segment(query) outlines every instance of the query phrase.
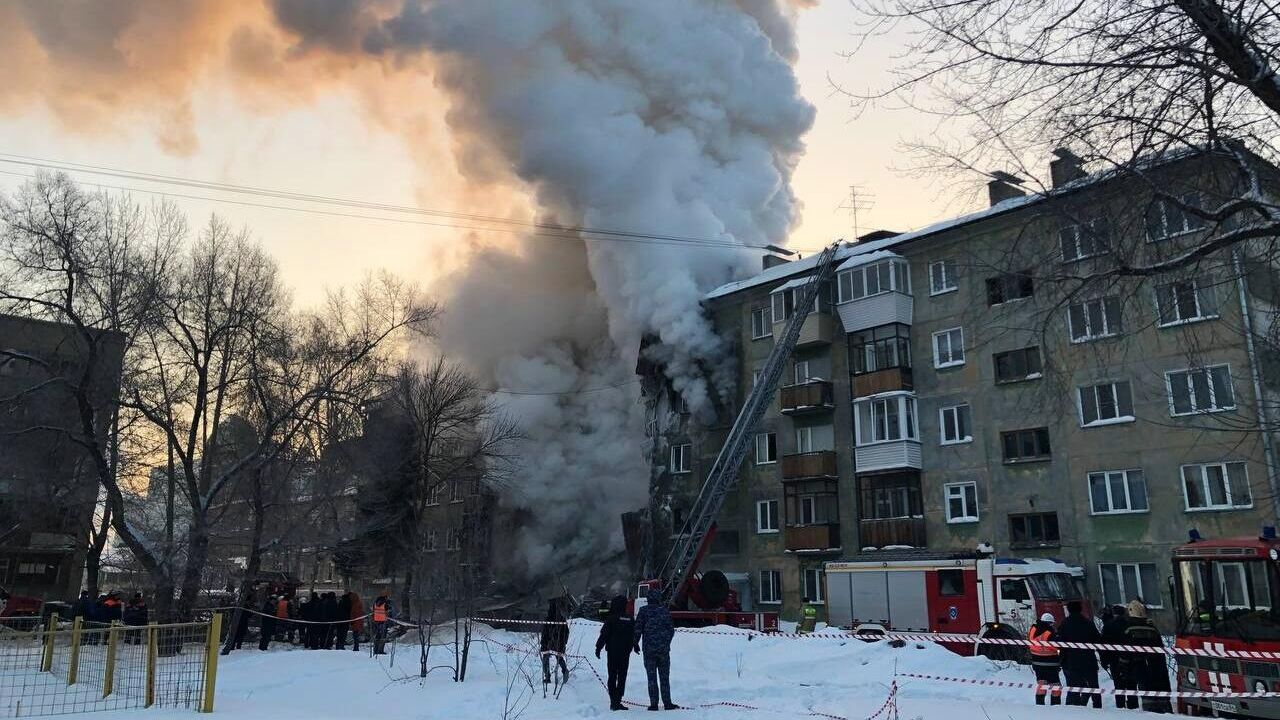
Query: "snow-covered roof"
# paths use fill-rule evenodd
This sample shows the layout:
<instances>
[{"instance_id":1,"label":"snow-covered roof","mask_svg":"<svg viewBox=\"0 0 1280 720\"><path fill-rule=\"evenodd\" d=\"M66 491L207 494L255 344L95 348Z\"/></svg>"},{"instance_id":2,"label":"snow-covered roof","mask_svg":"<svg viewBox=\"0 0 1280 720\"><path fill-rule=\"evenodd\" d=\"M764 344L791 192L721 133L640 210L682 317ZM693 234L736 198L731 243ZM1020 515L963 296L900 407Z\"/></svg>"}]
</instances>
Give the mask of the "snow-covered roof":
<instances>
[{"instance_id":1,"label":"snow-covered roof","mask_svg":"<svg viewBox=\"0 0 1280 720\"><path fill-rule=\"evenodd\" d=\"M883 260L894 258L902 258L898 254L885 250L855 255L844 262L837 266L836 271L846 270Z\"/></svg>"},{"instance_id":2,"label":"snow-covered roof","mask_svg":"<svg viewBox=\"0 0 1280 720\"><path fill-rule=\"evenodd\" d=\"M770 293L778 293L790 289L805 286L810 280L812 276L805 276L791 280L773 289Z\"/></svg>"}]
</instances>

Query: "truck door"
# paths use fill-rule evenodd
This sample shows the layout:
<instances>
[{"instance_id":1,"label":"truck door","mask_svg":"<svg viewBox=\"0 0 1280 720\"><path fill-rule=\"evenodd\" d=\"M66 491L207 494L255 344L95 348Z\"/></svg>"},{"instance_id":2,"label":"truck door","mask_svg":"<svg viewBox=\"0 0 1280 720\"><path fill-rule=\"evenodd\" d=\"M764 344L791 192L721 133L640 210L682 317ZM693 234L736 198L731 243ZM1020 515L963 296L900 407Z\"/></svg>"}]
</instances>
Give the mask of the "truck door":
<instances>
[{"instance_id":1,"label":"truck door","mask_svg":"<svg viewBox=\"0 0 1280 720\"><path fill-rule=\"evenodd\" d=\"M999 610L1001 620L1023 627L1030 627L1034 622L1034 607L1024 577L1003 577L997 579L998 586Z\"/></svg>"},{"instance_id":2,"label":"truck door","mask_svg":"<svg viewBox=\"0 0 1280 720\"><path fill-rule=\"evenodd\" d=\"M894 575L885 571L866 571L850 573L851 583L852 615L855 620L865 623L883 624L886 628L890 626L890 614L889 599L886 575Z\"/></svg>"},{"instance_id":3,"label":"truck door","mask_svg":"<svg viewBox=\"0 0 1280 720\"><path fill-rule=\"evenodd\" d=\"M851 579L855 573L832 571L828 570L826 574L826 608L828 616L827 624L837 627L850 627L853 619L852 610L853 605L852 600Z\"/></svg>"},{"instance_id":4,"label":"truck door","mask_svg":"<svg viewBox=\"0 0 1280 720\"><path fill-rule=\"evenodd\" d=\"M887 573L887 599L890 603L889 618L894 629L906 631L929 631L928 597L926 593L925 572L921 570L891 572Z\"/></svg>"}]
</instances>

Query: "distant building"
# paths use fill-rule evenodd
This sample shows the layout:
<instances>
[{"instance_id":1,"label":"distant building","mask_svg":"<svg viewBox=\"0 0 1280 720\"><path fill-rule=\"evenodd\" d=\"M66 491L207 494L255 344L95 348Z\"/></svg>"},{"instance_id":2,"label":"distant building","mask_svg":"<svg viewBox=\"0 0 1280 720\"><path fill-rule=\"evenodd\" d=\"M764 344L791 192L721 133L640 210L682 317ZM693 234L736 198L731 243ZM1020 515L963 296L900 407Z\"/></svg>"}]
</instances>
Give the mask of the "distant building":
<instances>
[{"instance_id":1,"label":"distant building","mask_svg":"<svg viewBox=\"0 0 1280 720\"><path fill-rule=\"evenodd\" d=\"M1188 202L1210 202L1225 173L1213 155L1191 155L1152 163L1142 179L1093 176L1055 160L1054 191L1027 195L1009 175L991 181L991 208L909 233L879 233L839 248L837 272L807 319L773 406L758 428L754 447L719 519L719 534L704 565L725 571L749 606L796 618L803 596L821 603L826 591L822 563L894 549L968 550L989 541L1000 555L1059 558L1082 569L1095 606L1142 598L1165 626L1171 624L1170 551L1194 526L1206 537L1253 535L1276 522L1275 438L1268 434L1280 387L1275 352L1255 351L1243 332L1249 317L1260 340L1274 324L1278 287L1274 257L1253 261L1247 287L1227 249L1158 282L1125 277L1072 294L1070 276L1170 256L1206 235L1196 218L1152 197L1150 183ZM655 547L660 554L667 533L677 532L749 389L793 310L796 294L813 271L814 258L791 262L769 255L761 274L714 290L703 306L736 352L737 392L710 420L694 417L670 389L646 383L654 434L654 507L670 506L670 520L654 519ZM1245 593L1235 576L1220 579L1229 597ZM1274 183L1276 168L1262 165L1263 176Z\"/></svg>"},{"instance_id":2,"label":"distant building","mask_svg":"<svg viewBox=\"0 0 1280 720\"><path fill-rule=\"evenodd\" d=\"M0 584L14 593L54 599L73 599L81 586L90 525L93 521L98 493L98 477L80 441L84 437L80 415L69 386L83 382L88 349L78 331L69 325L0 314ZM97 416L99 439L105 437L110 415L107 410L118 395L124 343L122 336L104 332L96 343L100 358L97 372L89 378L91 403L102 410Z\"/></svg>"}]
</instances>

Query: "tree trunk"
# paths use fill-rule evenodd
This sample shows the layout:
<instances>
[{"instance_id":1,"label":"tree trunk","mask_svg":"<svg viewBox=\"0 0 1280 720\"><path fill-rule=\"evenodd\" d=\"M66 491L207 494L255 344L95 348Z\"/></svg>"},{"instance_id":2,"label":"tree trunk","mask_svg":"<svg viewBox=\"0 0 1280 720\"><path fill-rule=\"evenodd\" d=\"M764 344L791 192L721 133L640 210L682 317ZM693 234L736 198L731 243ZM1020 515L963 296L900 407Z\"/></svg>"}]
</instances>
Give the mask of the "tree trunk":
<instances>
[{"instance_id":1,"label":"tree trunk","mask_svg":"<svg viewBox=\"0 0 1280 720\"><path fill-rule=\"evenodd\" d=\"M86 587L91 597L96 598L100 592L99 584L101 559L108 537L111 519L111 510L109 504L104 506L102 519L92 536L91 541L86 553L85 563L86 577Z\"/></svg>"},{"instance_id":2,"label":"tree trunk","mask_svg":"<svg viewBox=\"0 0 1280 720\"><path fill-rule=\"evenodd\" d=\"M264 507L261 502L260 489L260 477L258 477L259 484L255 490L255 499L252 506L254 519L250 541L250 550L244 574L241 580L239 588L239 601L232 617L231 624L232 632L228 634L221 652L222 655L228 655L234 647L234 629L238 628L251 587L260 570L262 557L262 545L261 541L264 529Z\"/></svg>"},{"instance_id":3,"label":"tree trunk","mask_svg":"<svg viewBox=\"0 0 1280 720\"><path fill-rule=\"evenodd\" d=\"M177 609L179 614L185 618L191 614L197 603L202 583L203 571L207 563L209 548L209 538L206 530L198 520L188 534L188 549L186 563L183 574L180 594Z\"/></svg>"}]
</instances>

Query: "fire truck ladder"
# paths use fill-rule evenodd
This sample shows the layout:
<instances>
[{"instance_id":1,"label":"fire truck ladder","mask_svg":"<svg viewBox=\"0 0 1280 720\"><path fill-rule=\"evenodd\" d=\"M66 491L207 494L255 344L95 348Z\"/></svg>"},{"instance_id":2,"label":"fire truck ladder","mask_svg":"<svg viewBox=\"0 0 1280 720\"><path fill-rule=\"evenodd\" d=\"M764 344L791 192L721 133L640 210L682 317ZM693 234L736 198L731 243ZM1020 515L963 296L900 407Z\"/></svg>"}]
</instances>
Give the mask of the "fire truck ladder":
<instances>
[{"instance_id":1,"label":"fire truck ladder","mask_svg":"<svg viewBox=\"0 0 1280 720\"><path fill-rule=\"evenodd\" d=\"M657 578L661 581L665 600L670 601L683 595L706 550L706 546L714 534L715 519L736 479L738 470L751 446L755 428L773 399L777 385L785 369L786 363L796 345L805 320L815 305L820 288L832 276L838 244L833 244L825 249L818 258L815 271L796 300L792 315L782 335L775 344L761 373L738 415L706 479L683 527Z\"/></svg>"}]
</instances>

